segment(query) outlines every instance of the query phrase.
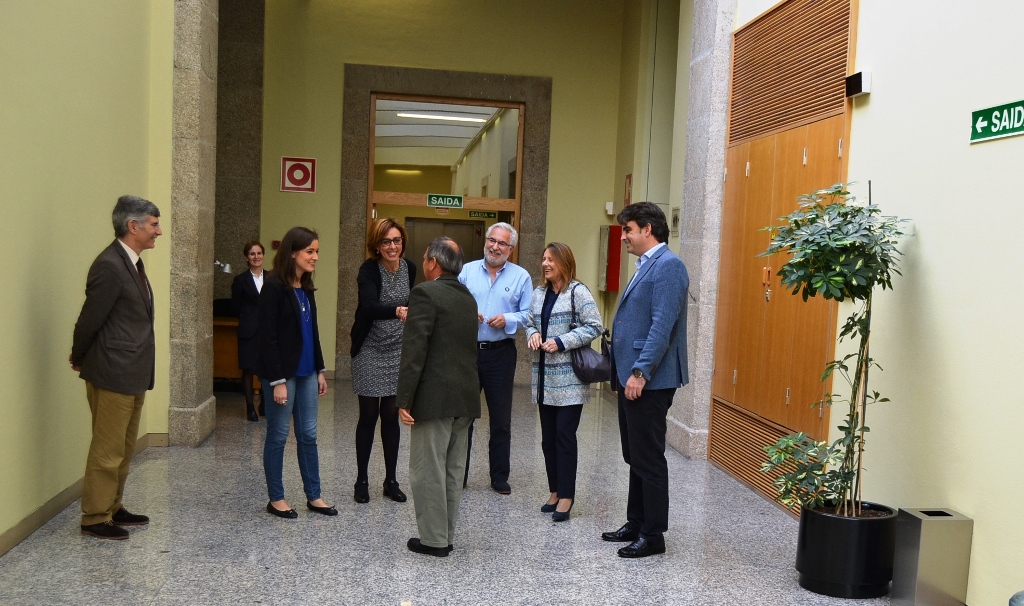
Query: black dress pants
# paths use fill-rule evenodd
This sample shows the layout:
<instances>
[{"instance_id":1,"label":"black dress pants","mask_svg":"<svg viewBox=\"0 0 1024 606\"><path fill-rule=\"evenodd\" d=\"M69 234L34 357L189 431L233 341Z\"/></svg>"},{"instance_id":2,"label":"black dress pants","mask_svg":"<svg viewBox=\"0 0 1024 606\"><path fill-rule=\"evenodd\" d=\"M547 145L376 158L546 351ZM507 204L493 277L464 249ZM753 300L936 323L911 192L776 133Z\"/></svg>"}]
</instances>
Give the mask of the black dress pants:
<instances>
[{"instance_id":1,"label":"black dress pants","mask_svg":"<svg viewBox=\"0 0 1024 606\"><path fill-rule=\"evenodd\" d=\"M482 391L485 395L489 413L489 462L491 482L508 482L510 470L511 417L514 379L516 365L517 353L514 340L508 339L500 342L498 346L478 351L478 375ZM468 479L470 456L472 449L473 425L469 425L466 469L466 476Z\"/></svg>"},{"instance_id":2,"label":"black dress pants","mask_svg":"<svg viewBox=\"0 0 1024 606\"><path fill-rule=\"evenodd\" d=\"M549 491L556 493L559 498L574 499L578 457L577 432L581 417L583 405L554 406L538 404L542 439L541 445L544 457L549 487Z\"/></svg>"},{"instance_id":3,"label":"black dress pants","mask_svg":"<svg viewBox=\"0 0 1024 606\"><path fill-rule=\"evenodd\" d=\"M632 401L625 399L625 389L620 386L618 393L618 405L620 436L624 461L630 466L627 512L627 522L633 528L639 529L641 534L648 537L661 535L667 530L669 505L667 461L665 457L666 437L666 416L676 389L643 390L640 397Z\"/></svg>"}]
</instances>

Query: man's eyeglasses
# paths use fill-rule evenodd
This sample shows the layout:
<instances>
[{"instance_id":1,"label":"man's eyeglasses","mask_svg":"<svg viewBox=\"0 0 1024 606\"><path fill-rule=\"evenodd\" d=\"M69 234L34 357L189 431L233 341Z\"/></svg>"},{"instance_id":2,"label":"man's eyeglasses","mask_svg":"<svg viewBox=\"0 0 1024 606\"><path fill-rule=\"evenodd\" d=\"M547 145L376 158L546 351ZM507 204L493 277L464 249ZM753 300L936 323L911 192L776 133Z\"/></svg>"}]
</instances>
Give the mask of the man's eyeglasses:
<instances>
[{"instance_id":1,"label":"man's eyeglasses","mask_svg":"<svg viewBox=\"0 0 1024 606\"><path fill-rule=\"evenodd\" d=\"M511 246L509 243L502 240L497 240L492 237L487 237L486 242L490 245L496 245L502 248L508 248Z\"/></svg>"},{"instance_id":2,"label":"man's eyeglasses","mask_svg":"<svg viewBox=\"0 0 1024 606\"><path fill-rule=\"evenodd\" d=\"M380 246L387 247L393 244L396 246L401 246L403 241L402 237L398 237L391 239L384 239L380 241Z\"/></svg>"}]
</instances>

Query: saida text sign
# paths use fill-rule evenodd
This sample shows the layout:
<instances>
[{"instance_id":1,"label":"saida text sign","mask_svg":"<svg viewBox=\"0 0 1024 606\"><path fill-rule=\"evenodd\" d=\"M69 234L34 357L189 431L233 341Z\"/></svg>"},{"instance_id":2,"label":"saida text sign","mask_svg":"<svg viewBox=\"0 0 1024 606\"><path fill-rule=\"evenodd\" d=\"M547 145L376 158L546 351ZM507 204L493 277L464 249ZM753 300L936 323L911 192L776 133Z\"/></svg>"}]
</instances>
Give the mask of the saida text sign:
<instances>
[{"instance_id":1,"label":"saida text sign","mask_svg":"<svg viewBox=\"0 0 1024 606\"><path fill-rule=\"evenodd\" d=\"M970 143L975 143L988 140L1024 134L1024 100L975 111L972 114L972 123Z\"/></svg>"}]
</instances>

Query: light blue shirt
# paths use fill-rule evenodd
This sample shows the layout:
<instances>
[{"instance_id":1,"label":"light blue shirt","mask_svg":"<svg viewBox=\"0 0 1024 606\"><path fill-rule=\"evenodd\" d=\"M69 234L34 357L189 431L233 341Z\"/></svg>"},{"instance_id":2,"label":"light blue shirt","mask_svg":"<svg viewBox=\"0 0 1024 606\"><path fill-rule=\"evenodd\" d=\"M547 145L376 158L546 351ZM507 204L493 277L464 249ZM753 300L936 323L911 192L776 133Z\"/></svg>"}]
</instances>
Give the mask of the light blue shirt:
<instances>
[{"instance_id":1,"label":"light blue shirt","mask_svg":"<svg viewBox=\"0 0 1024 606\"><path fill-rule=\"evenodd\" d=\"M503 329L492 328L484 322L479 325L478 334L478 341L499 341L513 336L519 328L527 323L533 287L531 275L520 266L508 262L498 271L493 284L485 262L483 259L466 263L458 276L459 282L465 285L473 295L477 303L478 311L486 320L501 313L506 321Z\"/></svg>"},{"instance_id":2,"label":"light blue shirt","mask_svg":"<svg viewBox=\"0 0 1024 606\"><path fill-rule=\"evenodd\" d=\"M630 281L627 285L627 289L642 267L652 256L659 248L667 244L660 242L652 246L652 247L635 261L636 268L636 272L631 276Z\"/></svg>"}]
</instances>

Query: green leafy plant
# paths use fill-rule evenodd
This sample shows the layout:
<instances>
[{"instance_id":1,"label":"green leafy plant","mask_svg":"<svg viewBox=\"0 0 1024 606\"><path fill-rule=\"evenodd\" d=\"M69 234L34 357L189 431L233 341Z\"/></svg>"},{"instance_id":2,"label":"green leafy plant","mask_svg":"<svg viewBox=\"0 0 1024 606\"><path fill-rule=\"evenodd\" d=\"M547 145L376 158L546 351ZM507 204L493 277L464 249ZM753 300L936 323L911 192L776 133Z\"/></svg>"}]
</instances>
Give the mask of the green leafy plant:
<instances>
[{"instance_id":1,"label":"green leafy plant","mask_svg":"<svg viewBox=\"0 0 1024 606\"><path fill-rule=\"evenodd\" d=\"M806 299L820 295L826 299L855 302L857 307L840 329L839 340L851 339L858 342L857 351L826 364L821 380L837 374L845 380L850 389L850 398L834 393L825 393L824 405L845 404L849 412L838 427L842 435L831 444L815 440L803 433L785 436L772 445L764 448L769 458L760 471L777 474L774 483L781 503L814 509L829 503L842 516L861 516L861 477L865 435L869 431L865 418L868 405L890 401L875 391L869 392L867 387L870 368L882 369L869 355L872 294L876 286L891 290L893 275L899 275L898 260L902 254L896 247L905 219L883 215L875 204L858 205L843 183L800 196L798 210L779 219L784 224L763 228L771 233L770 246L760 256L788 253L792 256L778 271L783 286Z\"/></svg>"}]
</instances>

